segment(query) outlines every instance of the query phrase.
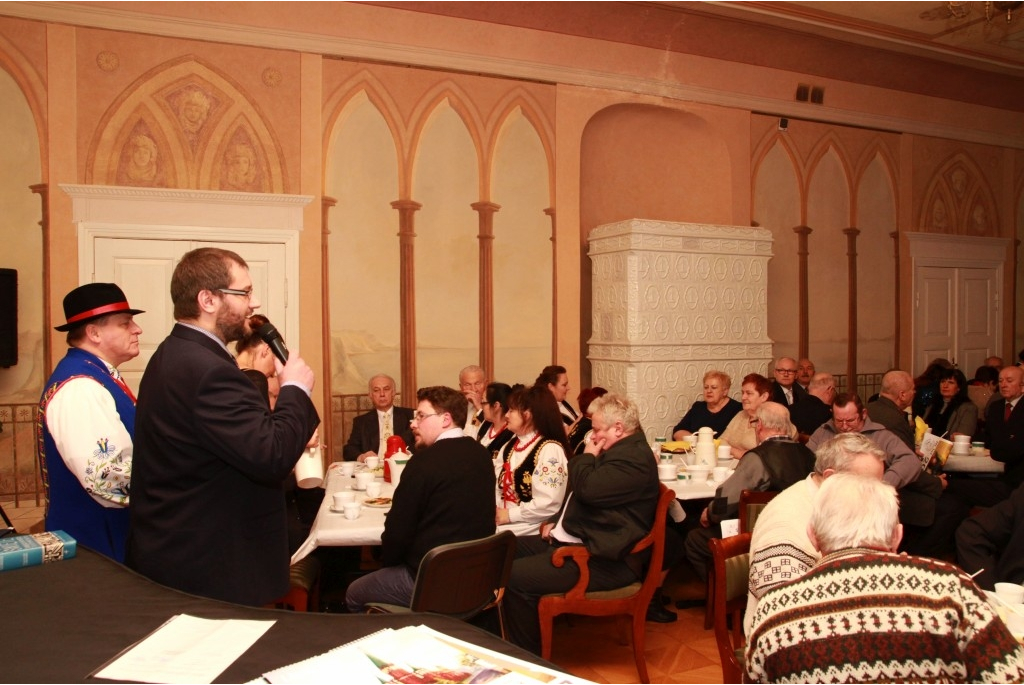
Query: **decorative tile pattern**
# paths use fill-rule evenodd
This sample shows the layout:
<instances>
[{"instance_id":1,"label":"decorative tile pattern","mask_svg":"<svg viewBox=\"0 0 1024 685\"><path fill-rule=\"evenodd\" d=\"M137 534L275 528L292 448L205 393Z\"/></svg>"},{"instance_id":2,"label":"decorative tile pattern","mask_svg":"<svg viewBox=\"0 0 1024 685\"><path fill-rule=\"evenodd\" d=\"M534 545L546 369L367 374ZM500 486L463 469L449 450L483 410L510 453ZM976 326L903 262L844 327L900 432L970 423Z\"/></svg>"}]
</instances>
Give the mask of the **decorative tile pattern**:
<instances>
[{"instance_id":1,"label":"decorative tile pattern","mask_svg":"<svg viewBox=\"0 0 1024 685\"><path fill-rule=\"evenodd\" d=\"M588 344L593 384L627 394L637 402L648 439L663 436L701 394L703 373L714 368L728 373L733 381L732 396L739 398L739 379L751 372L764 373L772 356L772 342L767 336L767 261L771 258L772 236L767 229L633 219L597 227L589 234L589 252L592 262L592 337Z\"/></svg>"}]
</instances>

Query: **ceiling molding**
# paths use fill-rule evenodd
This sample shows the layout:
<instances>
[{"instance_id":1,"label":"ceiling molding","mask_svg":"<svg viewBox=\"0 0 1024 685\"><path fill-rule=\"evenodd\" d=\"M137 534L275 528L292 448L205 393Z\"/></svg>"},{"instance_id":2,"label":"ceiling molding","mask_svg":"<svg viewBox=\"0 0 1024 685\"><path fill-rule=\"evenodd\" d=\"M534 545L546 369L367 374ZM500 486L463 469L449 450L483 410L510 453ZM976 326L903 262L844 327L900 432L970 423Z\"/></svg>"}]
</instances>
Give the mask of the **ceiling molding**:
<instances>
[{"instance_id":1,"label":"ceiling molding","mask_svg":"<svg viewBox=\"0 0 1024 685\"><path fill-rule=\"evenodd\" d=\"M776 116L957 140L967 142L1024 149L1024 130L1014 135L927 122L901 117L838 109L825 106L687 85L676 81L617 73L457 52L450 50L263 28L244 27L203 20L162 17L90 5L52 2L0 2L0 15L100 29L292 51L336 57L406 65L624 92L751 111ZM937 107L946 101L934 97Z\"/></svg>"}]
</instances>

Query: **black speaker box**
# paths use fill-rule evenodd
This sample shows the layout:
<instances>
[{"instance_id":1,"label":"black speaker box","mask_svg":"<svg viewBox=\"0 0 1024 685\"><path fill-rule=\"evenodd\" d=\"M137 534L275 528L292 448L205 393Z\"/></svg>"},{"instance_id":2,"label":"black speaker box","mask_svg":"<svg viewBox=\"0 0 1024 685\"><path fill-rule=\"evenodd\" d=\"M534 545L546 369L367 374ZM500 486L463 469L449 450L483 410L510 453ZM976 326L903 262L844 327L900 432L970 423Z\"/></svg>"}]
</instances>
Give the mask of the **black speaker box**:
<instances>
[{"instance_id":1,"label":"black speaker box","mask_svg":"<svg viewBox=\"0 0 1024 685\"><path fill-rule=\"evenodd\" d=\"M17 270L2 268L0 272L0 367L10 367L16 365L18 360L18 333Z\"/></svg>"}]
</instances>

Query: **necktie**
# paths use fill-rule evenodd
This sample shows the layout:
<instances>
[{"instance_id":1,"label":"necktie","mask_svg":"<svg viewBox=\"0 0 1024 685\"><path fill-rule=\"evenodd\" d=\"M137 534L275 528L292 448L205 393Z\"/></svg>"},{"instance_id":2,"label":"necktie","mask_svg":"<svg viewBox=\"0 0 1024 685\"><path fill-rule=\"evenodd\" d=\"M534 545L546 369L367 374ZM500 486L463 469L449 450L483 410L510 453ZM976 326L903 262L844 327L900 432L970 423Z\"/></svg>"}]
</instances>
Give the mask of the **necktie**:
<instances>
[{"instance_id":1,"label":"necktie","mask_svg":"<svg viewBox=\"0 0 1024 685\"><path fill-rule=\"evenodd\" d=\"M1010 402L1006 402L1004 409L1004 422L1008 422L1013 408Z\"/></svg>"},{"instance_id":2,"label":"necktie","mask_svg":"<svg viewBox=\"0 0 1024 685\"><path fill-rule=\"evenodd\" d=\"M392 436L392 432L391 417L390 413L385 413L383 421L383 436L385 440Z\"/></svg>"},{"instance_id":3,"label":"necktie","mask_svg":"<svg viewBox=\"0 0 1024 685\"><path fill-rule=\"evenodd\" d=\"M137 400L130 388L125 382L116 368L112 368L110 374L115 381L132 401L134 404Z\"/></svg>"}]
</instances>

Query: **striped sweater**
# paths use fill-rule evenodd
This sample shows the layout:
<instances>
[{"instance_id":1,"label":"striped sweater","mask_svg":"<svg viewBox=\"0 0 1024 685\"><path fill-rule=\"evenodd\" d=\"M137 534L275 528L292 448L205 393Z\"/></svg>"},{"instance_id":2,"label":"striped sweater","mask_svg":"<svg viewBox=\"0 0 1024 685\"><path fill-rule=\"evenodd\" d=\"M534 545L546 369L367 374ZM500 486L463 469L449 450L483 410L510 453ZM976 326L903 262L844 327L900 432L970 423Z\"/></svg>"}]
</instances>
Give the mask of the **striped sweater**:
<instances>
[{"instance_id":1,"label":"striped sweater","mask_svg":"<svg viewBox=\"0 0 1024 685\"><path fill-rule=\"evenodd\" d=\"M848 549L825 556L806 575L768 591L759 601L746 651L748 676L755 682L1024 682L1024 652L974 583L958 568L936 560L865 549Z\"/></svg>"}]
</instances>

